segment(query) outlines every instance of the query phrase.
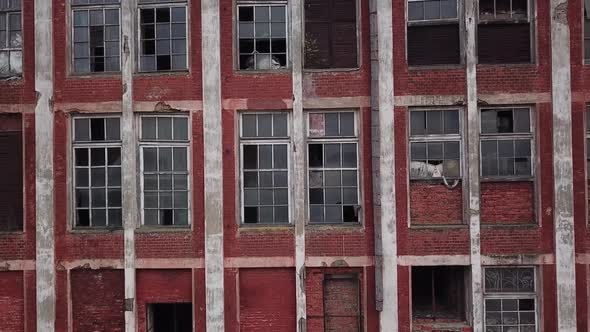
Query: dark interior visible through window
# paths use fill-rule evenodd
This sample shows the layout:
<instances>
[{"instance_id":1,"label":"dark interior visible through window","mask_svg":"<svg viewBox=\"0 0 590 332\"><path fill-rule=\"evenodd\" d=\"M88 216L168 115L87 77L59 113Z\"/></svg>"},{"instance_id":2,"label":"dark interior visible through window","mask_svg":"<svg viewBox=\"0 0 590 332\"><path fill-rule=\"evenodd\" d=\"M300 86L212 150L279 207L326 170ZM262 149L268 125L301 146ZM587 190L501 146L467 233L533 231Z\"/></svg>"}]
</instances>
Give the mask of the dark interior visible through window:
<instances>
[{"instance_id":1,"label":"dark interior visible through window","mask_svg":"<svg viewBox=\"0 0 590 332\"><path fill-rule=\"evenodd\" d=\"M465 285L464 280L465 268L458 266L429 266L427 267L412 267L412 307L413 319L421 319L463 321L465 318Z\"/></svg>"},{"instance_id":2,"label":"dark interior visible through window","mask_svg":"<svg viewBox=\"0 0 590 332\"><path fill-rule=\"evenodd\" d=\"M193 332L192 321L192 303L154 303L152 304L148 304L147 311L147 332Z\"/></svg>"}]
</instances>

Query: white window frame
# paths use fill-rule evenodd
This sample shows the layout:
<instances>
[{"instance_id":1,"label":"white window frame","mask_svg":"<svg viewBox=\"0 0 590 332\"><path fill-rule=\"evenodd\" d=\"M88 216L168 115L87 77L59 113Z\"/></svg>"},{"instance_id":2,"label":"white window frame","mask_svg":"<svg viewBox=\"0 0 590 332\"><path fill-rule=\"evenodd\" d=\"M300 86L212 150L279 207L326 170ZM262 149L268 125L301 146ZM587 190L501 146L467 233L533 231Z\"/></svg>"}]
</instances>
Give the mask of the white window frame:
<instances>
[{"instance_id":1,"label":"white window frame","mask_svg":"<svg viewBox=\"0 0 590 332\"><path fill-rule=\"evenodd\" d=\"M486 300L493 299L491 300L514 299L520 300L523 299L533 299L535 306L534 315L535 313L535 331L540 331L539 322L540 322L539 293L539 289L538 282L539 280L537 268L534 266L485 266L483 269L483 293L484 297L483 306L483 312L484 318L483 323L484 325L484 330L487 326L485 318L486 314ZM534 292L488 292L485 287L485 273L487 269L503 269L520 269L527 268L532 269L534 281ZM520 324L516 325L520 327ZM499 326L504 326L503 324Z\"/></svg>"},{"instance_id":2,"label":"white window frame","mask_svg":"<svg viewBox=\"0 0 590 332\"><path fill-rule=\"evenodd\" d=\"M494 2L494 18L481 19L481 14L479 10L479 2L483 0L477 0L478 2L477 22L480 23L501 22L510 23L525 23L523 22L532 23L533 10L532 6L533 4L533 0L527 0L527 8L526 12L527 16L526 19L522 18L513 18L514 12L512 8L512 2L515 0L510 0L510 13L511 17L509 19L503 18L497 18L496 8L496 4L498 0L489 0ZM531 28L534 29L534 27Z\"/></svg>"},{"instance_id":3,"label":"white window frame","mask_svg":"<svg viewBox=\"0 0 590 332\"><path fill-rule=\"evenodd\" d=\"M361 175L362 168L360 155L362 151L361 150L360 130L359 125L360 118L358 110L335 109L333 110L311 110L305 112L306 156L306 180L308 185L306 189L307 224L314 225L350 225L354 226L363 224L362 212L363 210L363 199L361 187ZM311 206L309 194L310 186L310 171L313 170L331 171L329 170L348 171L353 170L357 172L357 203L355 206L358 222L340 222L336 223L320 222L311 222ZM309 146L315 143L324 145L327 144L341 144L352 143L356 144L356 168L328 168L324 167L318 168L309 166ZM329 137L331 136L315 137L310 135L311 126L310 125L310 116L313 114L327 114L330 113L352 113L354 117L354 137ZM327 205L324 198L323 207ZM324 220L326 215L324 210Z\"/></svg>"},{"instance_id":4,"label":"white window frame","mask_svg":"<svg viewBox=\"0 0 590 332\"><path fill-rule=\"evenodd\" d=\"M235 23L235 53L234 51L236 71L244 72L269 71L274 72L284 70L290 68L290 39L291 35L290 33L289 6L287 1L265 1L245 0L243 1L237 1L235 8L236 8ZM271 68L267 69L261 69L257 68L251 69L240 69L240 57L241 55L239 46L240 36L239 11L240 7L272 7L274 6L285 6L285 37L286 41L285 50L285 58L286 56L285 66L275 69ZM265 38L256 38L254 29L254 40L261 39ZM272 65L272 52L270 53L271 59L271 67ZM254 52L256 55L256 47L254 44ZM255 17L253 21L255 27ZM271 42L271 52L272 50L272 40ZM270 36L268 39L272 39Z\"/></svg>"},{"instance_id":5,"label":"white window frame","mask_svg":"<svg viewBox=\"0 0 590 332\"><path fill-rule=\"evenodd\" d=\"M192 132L192 117L188 114L176 114L144 114L137 116L138 129L139 169L140 205L140 209L141 227L156 228L192 229L192 215L193 211L192 202L193 204L192 196L193 192L192 183L192 146L191 134ZM144 204L145 200L144 189L144 158L143 156L145 148L178 148L181 147L186 148L187 154L187 224L183 224L161 225L163 224L153 225L145 224L145 217ZM172 118L186 118L187 122L187 141L183 142L176 140L172 140L142 139L142 130L141 119L150 117L155 118L161 117ZM172 135L174 130L172 124ZM174 195L174 190L171 194ZM174 212L174 207L171 208Z\"/></svg>"},{"instance_id":6,"label":"white window frame","mask_svg":"<svg viewBox=\"0 0 590 332\"><path fill-rule=\"evenodd\" d=\"M239 178L240 194L240 225L248 227L260 225L269 226L283 226L293 224L292 219L292 198L291 191L292 187L291 180L292 165L291 142L292 137L291 126L291 116L290 112L276 111L271 112L241 112L239 115ZM287 149L287 197L288 223L265 223L261 222L255 223L245 223L244 184L244 162L243 149L245 145L254 145L258 146L263 145L286 145ZM275 114L285 114L287 117L287 138L261 138L253 137L243 138L243 115L264 115L266 114L272 115ZM271 123L271 128L273 128L274 119ZM251 170L259 172L259 169ZM276 171L273 168L272 172Z\"/></svg>"},{"instance_id":7,"label":"white window frame","mask_svg":"<svg viewBox=\"0 0 590 332\"><path fill-rule=\"evenodd\" d=\"M122 63L122 41L121 43L122 29L121 3L115 4L80 4L74 5L72 0L69 0L69 8L68 15L69 23L68 32L70 49L69 54L70 57L69 62L70 73L76 75L98 75L105 74L110 75L122 72L121 71ZM90 70L87 72L78 72L75 68L75 49L74 28L75 28L74 21L74 11L84 11L89 12L93 10L102 10L103 14L103 27L106 27L105 20L105 10L110 10L117 9L119 14L118 20L119 32L119 54L117 55L119 58L119 70L115 71L106 71L106 61L105 64L105 70L99 72ZM105 48L105 55L102 56L106 59L106 45ZM105 45L107 41L103 39L103 45ZM90 28L90 22L86 27ZM87 58L91 58L90 53ZM90 38L87 42L90 43Z\"/></svg>"},{"instance_id":8,"label":"white window frame","mask_svg":"<svg viewBox=\"0 0 590 332\"><path fill-rule=\"evenodd\" d=\"M456 17L452 18L443 18L425 19L427 18L419 19L410 19L410 15L409 11L410 3L414 2L423 2L421 3L429 2L429 0L406 0L406 21L408 25L417 25L431 23L439 24L450 23L459 23L459 18L461 14L461 1L459 0L456 1ZM438 0L440 4L444 0Z\"/></svg>"},{"instance_id":9,"label":"white window frame","mask_svg":"<svg viewBox=\"0 0 590 332\"><path fill-rule=\"evenodd\" d=\"M88 208L89 214L89 226L81 226L77 225L77 219L76 215L78 208L77 209L76 190L77 186L76 179L76 169L75 150L78 148L88 149L95 148L105 149L118 147L122 157L122 140L121 115L101 114L103 115L79 116L72 117L72 127L70 145L71 143L71 161L70 165L71 183L71 227L76 230L103 229L112 229L110 228L122 229L123 225L123 219L120 225L113 226L109 224L108 210L109 212L108 200L108 163L107 156L105 156L105 167L107 171L105 175L105 204L104 208L106 212L106 225L102 226L92 226L92 203L91 193L92 187L90 182L91 176L90 172L92 167L89 160L89 165L86 167L89 171L89 204ZM76 125L77 120L107 119L114 118L119 119L119 129L120 137L118 141L109 141L95 142L87 141L78 143L75 139ZM123 171L122 164L118 166L121 170L120 188L122 196L123 187L122 176ZM122 197L121 199L121 214L123 209ZM105 126L105 136L106 134L106 124Z\"/></svg>"},{"instance_id":10,"label":"white window frame","mask_svg":"<svg viewBox=\"0 0 590 332\"><path fill-rule=\"evenodd\" d=\"M190 39L191 39L190 32L190 6L188 0L160 0L156 2L141 2L142 0L137 1L137 41L136 54L137 62L136 67L138 73L161 73L190 72L190 66L191 46ZM186 64L184 69L157 70L157 63L155 63L156 68L153 70L143 70L141 64L141 59L142 53L141 49L142 45L141 16L141 10L143 9L172 8L185 8L185 40L186 52L185 56ZM172 57L172 45L170 45L170 56ZM157 53L154 53L153 57L157 57ZM170 37L170 43L173 41L172 37ZM171 69L172 67L172 58L171 59ZM173 22L169 22L170 26ZM155 52L157 47L155 44ZM154 20L154 27L156 24Z\"/></svg>"},{"instance_id":11,"label":"white window frame","mask_svg":"<svg viewBox=\"0 0 590 332\"><path fill-rule=\"evenodd\" d=\"M534 181L536 174L536 150L535 119L533 107L524 105L513 105L511 106L501 106L497 107L493 106L483 107L479 108L479 129L480 133L479 138L479 156L480 160L479 164L479 168L481 179L485 181ZM508 175L486 176L483 175L483 155L481 147L482 142L487 140L494 141L503 141L526 140L530 140L530 175ZM482 127L482 111L487 110L501 110L504 109L508 110L523 109L528 109L529 117L529 132L525 133L521 132L511 133L483 133L481 129Z\"/></svg>"},{"instance_id":12,"label":"white window frame","mask_svg":"<svg viewBox=\"0 0 590 332\"><path fill-rule=\"evenodd\" d=\"M439 108L410 108L408 114L408 159L409 163L408 168L408 177L410 181L426 181L442 179L444 182L447 179L455 179L459 180L463 178L464 170L463 120L463 111L459 108L448 108L443 107ZM437 142L441 143L452 142L459 142L459 175L456 177L445 177L444 173L439 177L434 177L416 178L411 176L411 164L412 160L411 147L412 143L432 143ZM411 112L429 112L431 111L442 111L443 113L447 111L456 111L458 114L458 128L459 132L456 134L433 134L411 135ZM444 122L443 125L443 131L444 129Z\"/></svg>"},{"instance_id":13,"label":"white window frame","mask_svg":"<svg viewBox=\"0 0 590 332\"><path fill-rule=\"evenodd\" d=\"M6 23L5 27L6 39L5 41L6 45L4 48L0 48L0 51L8 53L8 65L9 71L4 73L0 72L0 77L5 77L22 76L24 69L24 37L23 14L23 7L22 0L8 0L10 4L11 2L19 3L18 9L10 8L12 9L0 9L0 14L5 14L6 19ZM10 16L13 16L17 14L20 18L20 23L21 43L20 47L10 47ZM10 64L10 54L14 52L21 52L21 71L11 71L12 66Z\"/></svg>"}]
</instances>

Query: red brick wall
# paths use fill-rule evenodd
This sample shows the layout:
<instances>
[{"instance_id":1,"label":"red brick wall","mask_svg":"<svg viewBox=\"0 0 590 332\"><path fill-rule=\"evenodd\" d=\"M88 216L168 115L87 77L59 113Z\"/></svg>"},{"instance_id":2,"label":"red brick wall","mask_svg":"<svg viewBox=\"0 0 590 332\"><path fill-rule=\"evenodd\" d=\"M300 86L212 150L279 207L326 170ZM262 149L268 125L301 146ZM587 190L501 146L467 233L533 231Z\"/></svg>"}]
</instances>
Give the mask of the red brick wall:
<instances>
[{"instance_id":1,"label":"red brick wall","mask_svg":"<svg viewBox=\"0 0 590 332\"><path fill-rule=\"evenodd\" d=\"M447 224L463 224L463 212L462 189L460 182L454 189L447 189L442 182L438 183L415 181L410 181L410 218L411 224L438 224L442 225Z\"/></svg>"},{"instance_id":2,"label":"red brick wall","mask_svg":"<svg viewBox=\"0 0 590 332\"><path fill-rule=\"evenodd\" d=\"M4 332L11 332L24 331L25 313L25 306L23 280L23 271L16 271L14 272L0 272L0 329Z\"/></svg>"},{"instance_id":3,"label":"red brick wall","mask_svg":"<svg viewBox=\"0 0 590 332\"><path fill-rule=\"evenodd\" d=\"M71 282L71 299L73 331L87 332L88 331L125 331L125 325L124 313L125 305L124 282L124 270L111 270L103 269L101 270L72 270L70 274Z\"/></svg>"},{"instance_id":4,"label":"red brick wall","mask_svg":"<svg viewBox=\"0 0 590 332\"><path fill-rule=\"evenodd\" d=\"M535 206L534 197L534 182L530 181L524 181L520 182L481 182L481 194L480 198L481 210L481 223L507 224L520 224L535 223L534 206Z\"/></svg>"},{"instance_id":5,"label":"red brick wall","mask_svg":"<svg viewBox=\"0 0 590 332\"><path fill-rule=\"evenodd\" d=\"M269 268L259 269L240 269L238 273L239 281L239 330L245 332L251 331L253 332L296 331L296 324L295 273L293 269Z\"/></svg>"}]
</instances>

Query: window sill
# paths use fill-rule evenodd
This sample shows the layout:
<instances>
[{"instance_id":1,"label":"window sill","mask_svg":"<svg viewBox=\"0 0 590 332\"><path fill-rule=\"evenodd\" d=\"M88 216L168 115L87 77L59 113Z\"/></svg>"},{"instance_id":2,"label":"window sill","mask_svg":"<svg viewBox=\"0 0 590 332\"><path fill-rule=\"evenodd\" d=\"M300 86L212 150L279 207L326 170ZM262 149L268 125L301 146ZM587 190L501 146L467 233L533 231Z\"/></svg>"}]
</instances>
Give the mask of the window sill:
<instances>
[{"instance_id":1,"label":"window sill","mask_svg":"<svg viewBox=\"0 0 590 332\"><path fill-rule=\"evenodd\" d=\"M341 72L356 72L361 70L361 68L360 67L356 67L354 68L325 68L317 69L307 68L303 68L302 71L304 73L320 73Z\"/></svg>"},{"instance_id":2,"label":"window sill","mask_svg":"<svg viewBox=\"0 0 590 332\"><path fill-rule=\"evenodd\" d=\"M323 231L331 231L354 232L360 232L364 231L364 225L359 222L355 223L345 223L337 224L339 223L329 224L322 224L306 223L306 230L322 232Z\"/></svg>"},{"instance_id":3,"label":"window sill","mask_svg":"<svg viewBox=\"0 0 590 332\"><path fill-rule=\"evenodd\" d=\"M532 222L528 221L530 222L516 223L506 223L484 222L480 222L480 227L489 228L499 229L500 228L512 229L516 228L527 229L535 230L540 228L539 224Z\"/></svg>"},{"instance_id":4,"label":"window sill","mask_svg":"<svg viewBox=\"0 0 590 332\"><path fill-rule=\"evenodd\" d=\"M0 75L0 82L11 83L19 83L23 81L23 77L22 74L17 74L19 75L7 76Z\"/></svg>"},{"instance_id":5,"label":"window sill","mask_svg":"<svg viewBox=\"0 0 590 332\"><path fill-rule=\"evenodd\" d=\"M135 72L133 76L136 77L149 77L160 76L181 77L190 77L191 73L190 70L186 69L185 70L163 71L155 71L143 72L139 71Z\"/></svg>"},{"instance_id":6,"label":"window sill","mask_svg":"<svg viewBox=\"0 0 590 332\"><path fill-rule=\"evenodd\" d=\"M185 226L151 226L141 225L140 227L135 229L136 234L137 233L192 233L192 229L191 225Z\"/></svg>"},{"instance_id":7,"label":"window sill","mask_svg":"<svg viewBox=\"0 0 590 332\"><path fill-rule=\"evenodd\" d=\"M106 72L84 73L69 73L67 77L67 79L94 79L98 78L105 79L121 79L122 75L120 71L118 72Z\"/></svg>"},{"instance_id":8,"label":"window sill","mask_svg":"<svg viewBox=\"0 0 590 332\"><path fill-rule=\"evenodd\" d=\"M293 70L289 67L285 68L278 69L258 70L248 70L234 69L234 74L239 75L249 76L252 75L281 75L290 74Z\"/></svg>"},{"instance_id":9,"label":"window sill","mask_svg":"<svg viewBox=\"0 0 590 332\"><path fill-rule=\"evenodd\" d=\"M506 67L510 69L534 69L538 68L538 63L534 62L530 62L526 63L478 63L477 65L477 69L496 69L499 67Z\"/></svg>"},{"instance_id":10,"label":"window sill","mask_svg":"<svg viewBox=\"0 0 590 332\"><path fill-rule=\"evenodd\" d=\"M0 231L0 236L4 236L19 235L24 235L25 233L25 231L23 230L6 230L4 231Z\"/></svg>"},{"instance_id":11,"label":"window sill","mask_svg":"<svg viewBox=\"0 0 590 332\"><path fill-rule=\"evenodd\" d=\"M119 233L123 231L123 227L113 227L109 228L105 227L101 228L87 228L77 227L69 230L70 233L75 234L102 234L115 233Z\"/></svg>"},{"instance_id":12,"label":"window sill","mask_svg":"<svg viewBox=\"0 0 590 332\"><path fill-rule=\"evenodd\" d=\"M469 323L465 321L441 322L437 320L431 319L421 318L416 319L412 319L413 325L418 325L418 327L413 327L412 330L414 332L441 330L448 331L464 331L464 329L470 327ZM427 324L427 329L419 327L421 326L426 326Z\"/></svg>"},{"instance_id":13,"label":"window sill","mask_svg":"<svg viewBox=\"0 0 590 332\"><path fill-rule=\"evenodd\" d=\"M459 63L461 64L451 64L429 65L408 65L408 70L411 72L432 71L454 70L464 69L465 68L465 64Z\"/></svg>"},{"instance_id":14,"label":"window sill","mask_svg":"<svg viewBox=\"0 0 590 332\"><path fill-rule=\"evenodd\" d=\"M528 177L500 178L492 178L480 177L480 182L492 183L511 182L534 182L535 178L533 177Z\"/></svg>"},{"instance_id":15,"label":"window sill","mask_svg":"<svg viewBox=\"0 0 590 332\"><path fill-rule=\"evenodd\" d=\"M428 224L426 223L422 224L422 223L418 224L414 223L414 224L410 223L409 229L414 230L421 230L442 229L465 229L469 228L469 224Z\"/></svg>"},{"instance_id":16,"label":"window sill","mask_svg":"<svg viewBox=\"0 0 590 332\"><path fill-rule=\"evenodd\" d=\"M247 224L241 223L238 228L238 232L254 232L277 231L292 231L294 228L294 224L291 223L287 224Z\"/></svg>"}]
</instances>

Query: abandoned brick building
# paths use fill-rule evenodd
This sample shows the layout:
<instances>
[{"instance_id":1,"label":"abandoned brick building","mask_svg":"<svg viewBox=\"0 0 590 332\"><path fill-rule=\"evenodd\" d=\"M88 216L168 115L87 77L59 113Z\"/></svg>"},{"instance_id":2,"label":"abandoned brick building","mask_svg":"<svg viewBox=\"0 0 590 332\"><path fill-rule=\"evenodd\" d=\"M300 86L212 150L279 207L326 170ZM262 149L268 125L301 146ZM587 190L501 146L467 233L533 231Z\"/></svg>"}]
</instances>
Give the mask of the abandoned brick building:
<instances>
[{"instance_id":1,"label":"abandoned brick building","mask_svg":"<svg viewBox=\"0 0 590 332\"><path fill-rule=\"evenodd\" d=\"M569 332L589 330L590 238L588 199L590 144L590 0L0 0L0 331L72 332L77 331L175 332L194 331L384 331Z\"/></svg>"}]
</instances>

